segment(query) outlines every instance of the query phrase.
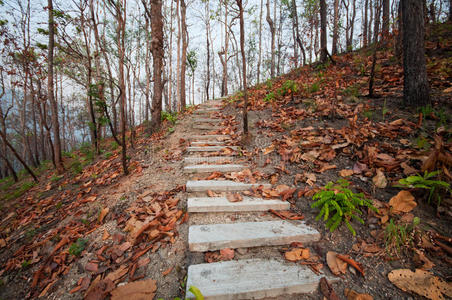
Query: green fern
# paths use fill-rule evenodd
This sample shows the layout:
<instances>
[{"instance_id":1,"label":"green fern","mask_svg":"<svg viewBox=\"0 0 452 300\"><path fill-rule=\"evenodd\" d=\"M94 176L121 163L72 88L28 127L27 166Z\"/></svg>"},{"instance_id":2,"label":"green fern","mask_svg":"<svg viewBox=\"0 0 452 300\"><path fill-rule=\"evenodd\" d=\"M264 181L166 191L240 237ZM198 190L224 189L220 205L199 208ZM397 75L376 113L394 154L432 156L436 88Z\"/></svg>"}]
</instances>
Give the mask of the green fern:
<instances>
[{"instance_id":1,"label":"green fern","mask_svg":"<svg viewBox=\"0 0 452 300\"><path fill-rule=\"evenodd\" d=\"M407 188L411 188L424 189L429 191L428 199L428 203L430 203L432 198L436 196L438 206L440 205L441 201L440 191L451 192L450 184L444 181L440 180L434 180L433 178L437 177L440 173L440 171L436 171L430 172L425 171L423 176L421 175L413 175L403 179L399 179L399 185L395 185L398 187Z\"/></svg>"},{"instance_id":2,"label":"green fern","mask_svg":"<svg viewBox=\"0 0 452 300\"><path fill-rule=\"evenodd\" d=\"M319 213L316 217L317 222L323 217L324 222L326 222L326 227L332 232L340 226L344 221L347 228L351 231L354 236L356 232L350 222L351 218L357 220L359 223L364 224L364 220L360 217L358 215L362 214L360 208L367 207L375 211L378 211L372 204L371 200L365 198L364 193L354 193L348 188L349 182L344 179L340 179L337 183L330 182L320 191L313 196L313 200L317 200L310 207L320 209Z\"/></svg>"}]
</instances>

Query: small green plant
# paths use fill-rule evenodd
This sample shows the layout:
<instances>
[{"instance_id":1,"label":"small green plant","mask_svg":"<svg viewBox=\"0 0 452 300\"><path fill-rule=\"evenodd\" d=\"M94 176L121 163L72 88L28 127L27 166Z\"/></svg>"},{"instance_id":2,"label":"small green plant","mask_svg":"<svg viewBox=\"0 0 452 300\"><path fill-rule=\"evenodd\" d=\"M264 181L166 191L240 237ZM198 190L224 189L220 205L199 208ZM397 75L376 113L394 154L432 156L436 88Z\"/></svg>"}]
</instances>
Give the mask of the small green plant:
<instances>
[{"instance_id":1,"label":"small green plant","mask_svg":"<svg viewBox=\"0 0 452 300\"><path fill-rule=\"evenodd\" d=\"M78 174L82 173L83 169L82 163L77 159L75 159L75 160L71 162L71 169L74 174Z\"/></svg>"},{"instance_id":2,"label":"small green plant","mask_svg":"<svg viewBox=\"0 0 452 300\"><path fill-rule=\"evenodd\" d=\"M170 134L174 132L175 130L175 128L174 127L170 127L169 129L168 127L168 133L170 133Z\"/></svg>"},{"instance_id":3,"label":"small green plant","mask_svg":"<svg viewBox=\"0 0 452 300\"><path fill-rule=\"evenodd\" d=\"M306 90L309 94L317 92L320 90L320 83L321 82L317 81L315 82L306 88Z\"/></svg>"},{"instance_id":4,"label":"small green plant","mask_svg":"<svg viewBox=\"0 0 452 300\"><path fill-rule=\"evenodd\" d=\"M24 269L30 266L31 264L31 260L24 260L21 265L21 268Z\"/></svg>"},{"instance_id":5,"label":"small green plant","mask_svg":"<svg viewBox=\"0 0 452 300\"><path fill-rule=\"evenodd\" d=\"M275 98L275 96L274 92L271 92L267 94L263 100L265 102L270 102L274 100Z\"/></svg>"},{"instance_id":6,"label":"small green plant","mask_svg":"<svg viewBox=\"0 0 452 300\"><path fill-rule=\"evenodd\" d=\"M105 152L104 155L105 159L108 159L113 156L113 153L109 151L107 152Z\"/></svg>"},{"instance_id":7,"label":"small green plant","mask_svg":"<svg viewBox=\"0 0 452 300\"><path fill-rule=\"evenodd\" d=\"M58 210L62 207L63 203L61 200L60 202L58 202L55 206L56 209Z\"/></svg>"},{"instance_id":8,"label":"small green plant","mask_svg":"<svg viewBox=\"0 0 452 300\"><path fill-rule=\"evenodd\" d=\"M278 90L278 94L281 96L292 95L297 92L298 92L298 86L295 82L291 80L288 80L283 83L283 84Z\"/></svg>"},{"instance_id":9,"label":"small green plant","mask_svg":"<svg viewBox=\"0 0 452 300\"><path fill-rule=\"evenodd\" d=\"M313 200L317 200L310 207L320 209L320 213L315 217L318 221L323 215L323 219L326 223L326 227L330 229L331 232L335 230L343 221L354 236L356 234L356 230L351 226L350 219L355 219L364 225L364 220L357 215L363 214L359 209L366 207L376 211L378 210L372 205L371 200L365 198L364 193L354 193L348 188L349 182L341 178L337 183L330 182L320 191L313 196Z\"/></svg>"},{"instance_id":10,"label":"small green plant","mask_svg":"<svg viewBox=\"0 0 452 300\"><path fill-rule=\"evenodd\" d=\"M53 175L50 180L53 182L57 182L58 181L64 177L63 175Z\"/></svg>"},{"instance_id":11,"label":"small green plant","mask_svg":"<svg viewBox=\"0 0 452 300\"><path fill-rule=\"evenodd\" d=\"M30 189L36 185L36 183L28 181L24 182L18 187L18 188L11 192L5 195L1 195L0 198L1 199L9 201L10 200L15 199L21 196Z\"/></svg>"},{"instance_id":12,"label":"small green plant","mask_svg":"<svg viewBox=\"0 0 452 300\"><path fill-rule=\"evenodd\" d=\"M76 242L71 244L70 248L69 249L69 254L73 255L74 256L80 256L80 255L85 248L88 241L88 240L82 238L78 238Z\"/></svg>"},{"instance_id":13,"label":"small green plant","mask_svg":"<svg viewBox=\"0 0 452 300\"><path fill-rule=\"evenodd\" d=\"M190 286L189 289L190 292L194 295L196 300L204 300L204 297L201 292L198 288L194 286Z\"/></svg>"},{"instance_id":14,"label":"small green plant","mask_svg":"<svg viewBox=\"0 0 452 300\"><path fill-rule=\"evenodd\" d=\"M429 142L427 138L421 135L420 135L416 138L415 142L416 146L420 149L429 150L431 148L431 144Z\"/></svg>"},{"instance_id":15,"label":"small green plant","mask_svg":"<svg viewBox=\"0 0 452 300\"><path fill-rule=\"evenodd\" d=\"M424 106L423 106L418 109L419 112L422 113L423 118L426 119L434 115L434 111L433 107L429 104Z\"/></svg>"},{"instance_id":16,"label":"small green plant","mask_svg":"<svg viewBox=\"0 0 452 300\"><path fill-rule=\"evenodd\" d=\"M438 176L441 171L437 171L429 172L425 171L423 175L413 175L403 179L400 178L398 187L407 188L405 187L411 188L424 189L429 191L428 198L428 203L430 203L432 198L436 198L437 206L439 206L441 202L441 191L448 193L452 192L451 191L450 184L444 181L440 180L434 180L434 178Z\"/></svg>"},{"instance_id":17,"label":"small green plant","mask_svg":"<svg viewBox=\"0 0 452 300\"><path fill-rule=\"evenodd\" d=\"M373 117L373 112L374 111L370 110L367 109L363 111L363 116L368 119L371 120Z\"/></svg>"},{"instance_id":18,"label":"small green plant","mask_svg":"<svg viewBox=\"0 0 452 300\"><path fill-rule=\"evenodd\" d=\"M420 219L418 217L414 217L412 224L395 224L391 218L385 229L385 244L386 252L390 255L396 254L397 255L401 253L402 249L412 244L414 234L413 233L417 228L420 223Z\"/></svg>"},{"instance_id":19,"label":"small green plant","mask_svg":"<svg viewBox=\"0 0 452 300\"><path fill-rule=\"evenodd\" d=\"M25 238L27 241L31 241L36 234L36 229L33 228L33 229L28 230L25 234Z\"/></svg>"},{"instance_id":20,"label":"small green plant","mask_svg":"<svg viewBox=\"0 0 452 300\"><path fill-rule=\"evenodd\" d=\"M385 98L382 110L382 118L383 122L385 121L385 117L386 115L389 111L387 107L387 101Z\"/></svg>"},{"instance_id":21,"label":"small green plant","mask_svg":"<svg viewBox=\"0 0 452 300\"><path fill-rule=\"evenodd\" d=\"M95 155L95 151L93 149L92 145L88 143L83 143L80 148L80 152L85 156L85 160L90 162L94 160Z\"/></svg>"},{"instance_id":22,"label":"small green plant","mask_svg":"<svg viewBox=\"0 0 452 300\"><path fill-rule=\"evenodd\" d=\"M113 151L119 148L119 144L115 141L114 141L112 143L111 141L110 147L112 151L113 149Z\"/></svg>"},{"instance_id":23,"label":"small green plant","mask_svg":"<svg viewBox=\"0 0 452 300\"><path fill-rule=\"evenodd\" d=\"M166 120L173 124L175 124L177 120L177 112L172 113L170 112L162 111L161 114L161 119L162 121Z\"/></svg>"},{"instance_id":24,"label":"small green plant","mask_svg":"<svg viewBox=\"0 0 452 300\"><path fill-rule=\"evenodd\" d=\"M342 94L345 96L349 96L358 97L360 93L359 89L359 85L353 84L355 85L351 85L342 90Z\"/></svg>"}]
</instances>

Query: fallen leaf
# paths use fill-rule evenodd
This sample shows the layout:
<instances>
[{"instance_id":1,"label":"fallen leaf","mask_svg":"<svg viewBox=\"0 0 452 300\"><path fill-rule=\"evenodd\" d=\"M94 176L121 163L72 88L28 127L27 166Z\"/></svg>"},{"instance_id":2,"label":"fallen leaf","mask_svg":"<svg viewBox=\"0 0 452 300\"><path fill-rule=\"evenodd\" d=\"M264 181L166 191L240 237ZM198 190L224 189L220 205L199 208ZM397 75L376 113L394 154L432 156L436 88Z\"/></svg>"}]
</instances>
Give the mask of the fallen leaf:
<instances>
[{"instance_id":1,"label":"fallen leaf","mask_svg":"<svg viewBox=\"0 0 452 300\"><path fill-rule=\"evenodd\" d=\"M101 223L102 223L103 220L108 213L109 211L109 207L106 207L102 209L99 214L98 218L98 222Z\"/></svg>"},{"instance_id":2,"label":"fallen leaf","mask_svg":"<svg viewBox=\"0 0 452 300\"><path fill-rule=\"evenodd\" d=\"M388 182L383 172L379 169L377 169L376 174L376 175L372 180L374 184L377 188L386 188Z\"/></svg>"},{"instance_id":3,"label":"fallen leaf","mask_svg":"<svg viewBox=\"0 0 452 300\"><path fill-rule=\"evenodd\" d=\"M325 277L323 277L320 279L319 286L321 293L325 296L322 298L329 300L338 300L340 299L335 292L331 284L327 281Z\"/></svg>"},{"instance_id":4,"label":"fallen leaf","mask_svg":"<svg viewBox=\"0 0 452 300\"><path fill-rule=\"evenodd\" d=\"M365 275L362 264L361 264L354 260L349 257L351 256L347 255L337 254L336 257L341 260L342 260L353 267L359 272L360 272L363 277L365 276Z\"/></svg>"},{"instance_id":5,"label":"fallen leaf","mask_svg":"<svg viewBox=\"0 0 452 300\"><path fill-rule=\"evenodd\" d=\"M432 261L427 258L423 251L414 248L415 252L413 259L416 264L416 266L420 266L420 269L424 270L428 270L432 269L435 265Z\"/></svg>"},{"instance_id":6,"label":"fallen leaf","mask_svg":"<svg viewBox=\"0 0 452 300\"><path fill-rule=\"evenodd\" d=\"M153 299L157 288L155 280L151 279L146 280L131 282L127 284L120 286L115 289L111 291L111 299L114 300L131 299L129 300L138 299L136 300L143 299Z\"/></svg>"},{"instance_id":7,"label":"fallen leaf","mask_svg":"<svg viewBox=\"0 0 452 300\"><path fill-rule=\"evenodd\" d=\"M2 248L6 246L7 244L6 245L6 240L4 239L0 239L0 248Z\"/></svg>"},{"instance_id":8,"label":"fallen leaf","mask_svg":"<svg viewBox=\"0 0 452 300\"><path fill-rule=\"evenodd\" d=\"M333 251L328 251L326 255L326 260L329 267L333 274L337 276L341 274L345 274L347 269L347 263L341 259L337 258L337 253Z\"/></svg>"},{"instance_id":9,"label":"fallen leaf","mask_svg":"<svg viewBox=\"0 0 452 300\"><path fill-rule=\"evenodd\" d=\"M225 248L220 250L220 255L222 260L232 260L234 257L235 253L234 249L229 248Z\"/></svg>"},{"instance_id":10,"label":"fallen leaf","mask_svg":"<svg viewBox=\"0 0 452 300\"><path fill-rule=\"evenodd\" d=\"M310 253L309 249L297 248L294 249L290 251L286 252L285 253L285 258L289 261L295 262L296 261L307 259L310 257Z\"/></svg>"},{"instance_id":11,"label":"fallen leaf","mask_svg":"<svg viewBox=\"0 0 452 300\"><path fill-rule=\"evenodd\" d=\"M85 265L85 269L86 271L96 273L98 270L98 265L97 263L89 262Z\"/></svg>"},{"instance_id":12,"label":"fallen leaf","mask_svg":"<svg viewBox=\"0 0 452 300\"><path fill-rule=\"evenodd\" d=\"M418 171L410 166L405 162L401 163L401 165L403 169L403 173L407 176L409 175L418 173Z\"/></svg>"},{"instance_id":13,"label":"fallen leaf","mask_svg":"<svg viewBox=\"0 0 452 300\"><path fill-rule=\"evenodd\" d=\"M243 201L243 197L238 193L226 193L226 197L229 202L239 202Z\"/></svg>"},{"instance_id":14,"label":"fallen leaf","mask_svg":"<svg viewBox=\"0 0 452 300\"><path fill-rule=\"evenodd\" d=\"M164 271L162 273L163 276L166 276L172 271L173 267L174 266L171 267Z\"/></svg>"},{"instance_id":15,"label":"fallen leaf","mask_svg":"<svg viewBox=\"0 0 452 300\"><path fill-rule=\"evenodd\" d=\"M408 191L400 191L398 194L390 199L389 204L392 208L394 213L405 213L409 212L414 209L417 205L417 203L413 200L415 200L414 196Z\"/></svg>"},{"instance_id":16,"label":"fallen leaf","mask_svg":"<svg viewBox=\"0 0 452 300\"><path fill-rule=\"evenodd\" d=\"M356 162L353 167L353 170L355 174L360 174L368 170L368 168L366 164L358 162Z\"/></svg>"},{"instance_id":17,"label":"fallen leaf","mask_svg":"<svg viewBox=\"0 0 452 300\"><path fill-rule=\"evenodd\" d=\"M102 240L105 240L109 238L110 236L110 235L106 229L104 229L104 234L103 232Z\"/></svg>"},{"instance_id":18,"label":"fallen leaf","mask_svg":"<svg viewBox=\"0 0 452 300\"><path fill-rule=\"evenodd\" d=\"M345 287L344 293L347 298L347 300L373 300L373 298L371 295L367 294L362 294L350 289L346 288Z\"/></svg>"},{"instance_id":19,"label":"fallen leaf","mask_svg":"<svg viewBox=\"0 0 452 300\"><path fill-rule=\"evenodd\" d=\"M346 177L350 176L354 174L354 171L349 169L344 169L340 171L339 174L342 177Z\"/></svg>"},{"instance_id":20,"label":"fallen leaf","mask_svg":"<svg viewBox=\"0 0 452 300\"><path fill-rule=\"evenodd\" d=\"M408 269L397 269L392 271L388 275L388 279L395 285L402 290L406 292L413 292L426 298L435 300L440 299L444 299L444 295L448 297L452 297L452 284L446 282L440 278L435 276L431 273L417 268L414 272Z\"/></svg>"}]
</instances>

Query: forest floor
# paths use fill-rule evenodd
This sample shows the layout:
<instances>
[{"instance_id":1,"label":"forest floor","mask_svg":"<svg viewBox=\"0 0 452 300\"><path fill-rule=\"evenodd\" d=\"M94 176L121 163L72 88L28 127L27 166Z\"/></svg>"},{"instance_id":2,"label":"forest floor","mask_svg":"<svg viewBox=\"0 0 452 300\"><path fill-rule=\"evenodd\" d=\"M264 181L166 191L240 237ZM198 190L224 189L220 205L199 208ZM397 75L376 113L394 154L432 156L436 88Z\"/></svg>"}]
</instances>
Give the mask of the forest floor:
<instances>
[{"instance_id":1,"label":"forest floor","mask_svg":"<svg viewBox=\"0 0 452 300\"><path fill-rule=\"evenodd\" d=\"M244 181L257 177L266 178L274 185L294 187L285 198L292 204L291 211L321 232L322 240L309 248L321 260L308 263L319 272L332 267L326 256L331 251L348 255L362 266L364 277L351 268L339 269L340 281L332 286L342 299L346 288L371 295L376 299L403 299L436 293L441 281L452 281L452 242L446 238L452 236L451 192L439 191L442 198L440 205L436 205L436 197L428 204L426 193L421 189L395 187L399 180L425 171L442 171L434 180L452 181L449 171L452 165L452 103L452 24L444 24L433 28L426 45L429 81L432 89L433 106L417 110L402 105L403 73L401 65L390 49L378 52L375 79L375 98L366 97L373 49L367 49L334 57L335 64L305 66L249 90L249 113L250 137L240 139L240 125L243 94L239 93L224 101L223 114L231 119L230 126L225 128L243 147L242 153L252 172L252 176L240 176L236 174L209 174L209 178L225 178ZM171 299L185 295L186 267L194 260L212 261L215 253L193 258L188 254L187 239L188 226L184 190L188 176L182 172L182 156L188 144L191 108L173 124L166 120L161 132L148 136L142 126L137 127L134 148L129 151L130 176L121 175L120 147L109 139L102 142L103 153L96 156L89 147L65 155L66 172L60 175L41 167L40 184L33 184L26 175L17 185L7 179L0 182L2 219L0 225L0 299L20 299L41 297L49 299L104 299L118 284L146 280L145 294L156 294L156 298ZM314 220L319 210L311 207L312 196L330 182L335 182L345 178L354 192L362 192L378 209L378 213L361 208L364 225L351 220L356 236L343 224L331 233L323 222ZM391 271L399 269L426 270L419 278L428 282L419 289L396 281L397 287L388 277ZM406 270L401 277L413 280ZM308 298L319 299L320 291Z\"/></svg>"}]
</instances>

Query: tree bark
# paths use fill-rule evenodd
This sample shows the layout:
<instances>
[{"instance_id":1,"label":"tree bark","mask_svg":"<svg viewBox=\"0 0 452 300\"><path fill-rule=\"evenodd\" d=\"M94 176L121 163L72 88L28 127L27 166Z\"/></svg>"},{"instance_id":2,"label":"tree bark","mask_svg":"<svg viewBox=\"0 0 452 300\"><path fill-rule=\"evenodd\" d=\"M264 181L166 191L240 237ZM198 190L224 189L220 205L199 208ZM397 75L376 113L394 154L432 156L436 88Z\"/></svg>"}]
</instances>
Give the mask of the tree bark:
<instances>
[{"instance_id":1,"label":"tree bark","mask_svg":"<svg viewBox=\"0 0 452 300\"><path fill-rule=\"evenodd\" d=\"M153 131L157 131L160 127L161 123L162 99L163 86L162 79L162 72L164 52L163 54L164 47L163 42L163 27L162 4L162 0L151 0L151 29L152 33L151 50L153 57L153 73L154 81L153 90L151 127Z\"/></svg>"},{"instance_id":2,"label":"tree bark","mask_svg":"<svg viewBox=\"0 0 452 300\"><path fill-rule=\"evenodd\" d=\"M296 1L294 0L292 0L293 15L294 21L295 35L297 43L302 53L303 60L302 62L304 66L306 63L306 55L305 50L300 37L299 30L298 15Z\"/></svg>"},{"instance_id":3,"label":"tree bark","mask_svg":"<svg viewBox=\"0 0 452 300\"><path fill-rule=\"evenodd\" d=\"M320 34L320 59L321 63L325 63L327 59L327 28L326 11L327 9L326 4L326 0L320 0L320 21L321 25Z\"/></svg>"},{"instance_id":4,"label":"tree bark","mask_svg":"<svg viewBox=\"0 0 452 300\"><path fill-rule=\"evenodd\" d=\"M389 32L389 25L390 17L389 19L390 13L390 0L383 0L383 6L382 25L382 30L383 40L386 40L388 36Z\"/></svg>"},{"instance_id":5,"label":"tree bark","mask_svg":"<svg viewBox=\"0 0 452 300\"><path fill-rule=\"evenodd\" d=\"M54 69L54 27L53 4L53 0L48 0L48 16L49 32L48 55L48 97L50 104L52 112L52 128L54 139L54 150L55 161L57 172L61 174L64 170L62 159L61 148L60 131L60 127L58 117L58 105L55 99L54 94L54 77L53 73Z\"/></svg>"},{"instance_id":6,"label":"tree bark","mask_svg":"<svg viewBox=\"0 0 452 300\"><path fill-rule=\"evenodd\" d=\"M243 116L243 126L244 135L245 137L248 133L248 118L247 114L248 98L247 90L246 61L245 48L244 44L245 40L245 35L244 22L243 9L242 0L236 0L239 9L240 19L240 44L242 59L243 84L244 96L244 103L242 112Z\"/></svg>"},{"instance_id":7,"label":"tree bark","mask_svg":"<svg viewBox=\"0 0 452 300\"><path fill-rule=\"evenodd\" d=\"M270 0L267 0L266 5L267 12L266 19L267 22L269 26L271 35L271 61L270 72L271 78L275 78L275 30L274 23L270 15Z\"/></svg>"},{"instance_id":8,"label":"tree bark","mask_svg":"<svg viewBox=\"0 0 452 300\"><path fill-rule=\"evenodd\" d=\"M257 84L261 83L260 82L260 74L262 55L262 27L263 9L263 0L261 0L260 3L259 25L259 33L258 31L259 39L258 59L257 68Z\"/></svg>"},{"instance_id":9,"label":"tree bark","mask_svg":"<svg viewBox=\"0 0 452 300\"><path fill-rule=\"evenodd\" d=\"M365 0L364 13L363 30L363 47L367 47L368 37L368 5L369 0Z\"/></svg>"},{"instance_id":10,"label":"tree bark","mask_svg":"<svg viewBox=\"0 0 452 300\"><path fill-rule=\"evenodd\" d=\"M403 55L404 77L404 101L405 105L420 106L430 103L429 86L427 78L425 54L424 41L424 32L423 0L401 0L403 25Z\"/></svg>"},{"instance_id":11,"label":"tree bark","mask_svg":"<svg viewBox=\"0 0 452 300\"><path fill-rule=\"evenodd\" d=\"M181 22L182 36L181 71L181 75L180 98L181 110L179 111L184 111L186 106L186 73L187 57L188 37L188 33L186 19L186 5L185 0L181 0Z\"/></svg>"},{"instance_id":12,"label":"tree bark","mask_svg":"<svg viewBox=\"0 0 452 300\"><path fill-rule=\"evenodd\" d=\"M332 47L332 55L336 55L338 52L337 44L338 42L339 19L339 0L334 0L334 9L333 24L333 28Z\"/></svg>"}]
</instances>

